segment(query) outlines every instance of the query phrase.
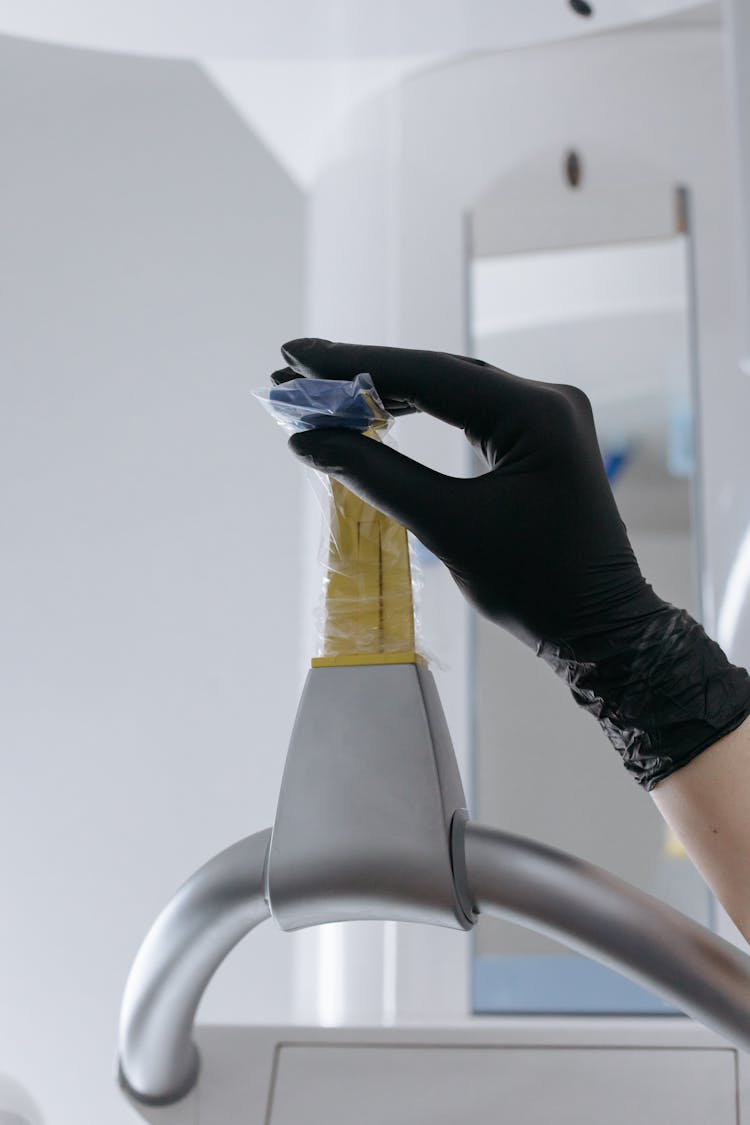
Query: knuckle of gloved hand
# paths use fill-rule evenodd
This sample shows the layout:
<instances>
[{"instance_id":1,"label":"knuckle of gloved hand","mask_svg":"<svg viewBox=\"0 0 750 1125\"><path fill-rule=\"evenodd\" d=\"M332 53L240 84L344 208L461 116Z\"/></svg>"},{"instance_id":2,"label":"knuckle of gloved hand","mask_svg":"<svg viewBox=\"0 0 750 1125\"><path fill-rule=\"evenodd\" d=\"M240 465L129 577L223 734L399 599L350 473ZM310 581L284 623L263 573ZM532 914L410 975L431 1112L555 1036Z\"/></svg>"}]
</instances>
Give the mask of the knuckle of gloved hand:
<instances>
[{"instance_id":1,"label":"knuckle of gloved hand","mask_svg":"<svg viewBox=\"0 0 750 1125\"><path fill-rule=\"evenodd\" d=\"M575 419L574 410L570 402L563 396L556 393L551 393L542 397L538 404L536 414L535 427L539 436L544 438L547 447L560 447L570 439L575 429Z\"/></svg>"},{"instance_id":2,"label":"knuckle of gloved hand","mask_svg":"<svg viewBox=\"0 0 750 1125\"><path fill-rule=\"evenodd\" d=\"M586 416L591 416L593 412L591 402L588 396L584 390L576 385L564 384L558 384L559 391L572 403L576 410Z\"/></svg>"},{"instance_id":3,"label":"knuckle of gloved hand","mask_svg":"<svg viewBox=\"0 0 750 1125\"><path fill-rule=\"evenodd\" d=\"M543 399L539 415L540 436L544 436L546 448L550 453L568 457L584 445L593 427L590 402L584 392L576 388L556 388Z\"/></svg>"}]
</instances>

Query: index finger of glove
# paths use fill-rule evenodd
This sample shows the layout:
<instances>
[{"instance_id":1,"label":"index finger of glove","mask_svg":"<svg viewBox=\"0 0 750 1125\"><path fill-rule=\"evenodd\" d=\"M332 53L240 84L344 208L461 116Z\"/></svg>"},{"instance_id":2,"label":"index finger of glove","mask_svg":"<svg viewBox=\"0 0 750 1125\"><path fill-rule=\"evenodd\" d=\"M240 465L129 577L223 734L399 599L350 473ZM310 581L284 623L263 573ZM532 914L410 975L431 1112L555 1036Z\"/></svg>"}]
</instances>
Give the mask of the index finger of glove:
<instances>
[{"instance_id":1,"label":"index finger of glove","mask_svg":"<svg viewBox=\"0 0 750 1125\"><path fill-rule=\"evenodd\" d=\"M282 354L296 376L336 379L350 379L360 373L368 372L386 408L394 414L416 409L429 413L443 421L461 428L472 438L482 441L502 423L504 414L516 416L519 395L528 382L476 360L441 352L337 343L315 338L292 340L282 347Z\"/></svg>"}]
</instances>

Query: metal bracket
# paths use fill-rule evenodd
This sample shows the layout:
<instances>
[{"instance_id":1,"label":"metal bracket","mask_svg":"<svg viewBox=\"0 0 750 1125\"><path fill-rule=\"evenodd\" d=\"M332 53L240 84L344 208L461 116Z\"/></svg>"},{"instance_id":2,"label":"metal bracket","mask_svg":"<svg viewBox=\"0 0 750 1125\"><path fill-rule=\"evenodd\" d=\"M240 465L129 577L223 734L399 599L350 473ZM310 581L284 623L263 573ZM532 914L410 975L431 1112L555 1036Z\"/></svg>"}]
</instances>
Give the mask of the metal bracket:
<instances>
[{"instance_id":1,"label":"metal bracket","mask_svg":"<svg viewBox=\"0 0 750 1125\"><path fill-rule=\"evenodd\" d=\"M283 931L335 921L372 919L406 921L469 929L476 918L466 895L457 894L451 852L451 826L458 810L465 816L465 798L447 725L432 675L427 668L414 664L313 668L308 675L291 738L272 836L268 870L268 899L273 917Z\"/></svg>"}]
</instances>

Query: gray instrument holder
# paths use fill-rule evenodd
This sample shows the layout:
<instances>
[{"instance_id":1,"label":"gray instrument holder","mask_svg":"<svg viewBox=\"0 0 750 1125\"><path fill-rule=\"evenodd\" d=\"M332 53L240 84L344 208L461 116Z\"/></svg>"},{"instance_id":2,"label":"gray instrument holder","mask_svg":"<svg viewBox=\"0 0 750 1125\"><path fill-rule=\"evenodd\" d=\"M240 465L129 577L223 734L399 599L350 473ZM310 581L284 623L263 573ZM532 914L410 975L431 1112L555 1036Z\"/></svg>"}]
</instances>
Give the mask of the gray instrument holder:
<instances>
[{"instance_id":1,"label":"gray instrument holder","mask_svg":"<svg viewBox=\"0 0 750 1125\"><path fill-rule=\"evenodd\" d=\"M424 665L400 664L313 668L308 675L291 737L273 830L267 874L267 894L272 916L282 930L295 930L328 922L369 919L419 922L469 930L476 920L466 879L462 847L453 848L466 821L465 797L450 735L432 674Z\"/></svg>"}]
</instances>

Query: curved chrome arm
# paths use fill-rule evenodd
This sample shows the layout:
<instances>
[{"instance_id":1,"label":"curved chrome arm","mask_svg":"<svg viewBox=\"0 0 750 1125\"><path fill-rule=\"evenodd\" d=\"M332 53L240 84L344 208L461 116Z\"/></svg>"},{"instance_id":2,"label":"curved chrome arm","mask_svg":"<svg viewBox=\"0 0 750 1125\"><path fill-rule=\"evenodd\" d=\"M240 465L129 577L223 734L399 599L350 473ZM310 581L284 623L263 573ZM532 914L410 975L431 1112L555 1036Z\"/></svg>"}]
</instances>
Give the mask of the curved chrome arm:
<instances>
[{"instance_id":1,"label":"curved chrome arm","mask_svg":"<svg viewBox=\"0 0 750 1125\"><path fill-rule=\"evenodd\" d=\"M750 1051L750 958L696 922L600 868L542 844L470 823L465 829L465 852L468 881L477 910L510 918L549 935L648 986L689 1015L745 1049Z\"/></svg>"},{"instance_id":2,"label":"curved chrome arm","mask_svg":"<svg viewBox=\"0 0 750 1125\"><path fill-rule=\"evenodd\" d=\"M140 948L128 977L121 1011L119 1041L120 1082L138 1100L147 1104L169 1104L188 1094L197 1079L198 1055L191 1039L195 1013L206 986L228 953L248 932L271 915L265 897L265 872L271 835L270 828L239 841L210 860L181 887L153 925Z\"/></svg>"},{"instance_id":3,"label":"curved chrome arm","mask_svg":"<svg viewBox=\"0 0 750 1125\"><path fill-rule=\"evenodd\" d=\"M352 919L410 920L465 927L473 924L472 908L507 916L551 935L653 988L696 1019L750 1050L750 958L693 921L601 869L533 841L466 823L460 779L437 691L428 670L411 665L316 668L309 674L287 757L275 825L228 848L199 870L179 891L155 923L139 951L126 986L120 1025L120 1081L142 1103L168 1104L187 1094L197 1080L198 1058L190 1037L198 1004L211 977L235 943L272 913L282 930Z\"/></svg>"},{"instance_id":4,"label":"curved chrome arm","mask_svg":"<svg viewBox=\"0 0 750 1125\"><path fill-rule=\"evenodd\" d=\"M552 936L654 989L705 1025L750 1051L750 958L697 923L600 868L530 840L469 823L454 835L454 868L457 881L466 882L478 911L505 916ZM270 828L231 846L199 870L179 891L152 928L138 954L127 984L120 1025L121 1080L132 1095L144 1104L172 1103L189 1092L197 1078L197 1053L191 1042L193 1019L205 987L228 952L249 931L270 915L264 895L265 869L271 834ZM378 907L378 895L370 889L369 918Z\"/></svg>"}]
</instances>

